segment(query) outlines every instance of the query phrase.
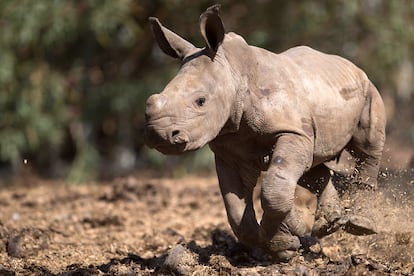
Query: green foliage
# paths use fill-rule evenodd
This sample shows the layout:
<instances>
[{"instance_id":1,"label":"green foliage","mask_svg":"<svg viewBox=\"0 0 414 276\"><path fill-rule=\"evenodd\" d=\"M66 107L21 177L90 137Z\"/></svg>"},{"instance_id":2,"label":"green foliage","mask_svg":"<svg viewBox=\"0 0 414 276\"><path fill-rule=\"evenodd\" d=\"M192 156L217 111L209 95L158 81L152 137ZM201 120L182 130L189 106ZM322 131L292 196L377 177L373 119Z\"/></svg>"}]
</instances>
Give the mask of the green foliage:
<instances>
[{"instance_id":1,"label":"green foliage","mask_svg":"<svg viewBox=\"0 0 414 276\"><path fill-rule=\"evenodd\" d=\"M31 62L22 62L17 66L11 66L7 74L2 75L9 75L1 78L0 85L2 88L0 99L0 109L3 113L0 117L0 158L4 160L9 159L15 161L19 158L22 151L36 151L42 144L47 143L52 145L56 145L61 141L62 137L63 124L67 118L65 110L64 93L64 86L61 74L52 71L48 65L39 63L35 65ZM10 55L5 57L5 60L10 59Z\"/></svg>"},{"instance_id":2,"label":"green foliage","mask_svg":"<svg viewBox=\"0 0 414 276\"><path fill-rule=\"evenodd\" d=\"M100 157L98 153L94 148L89 145L83 145L80 149L70 169L68 174L67 179L69 183L80 183L88 181L92 181L96 179L98 175L100 162Z\"/></svg>"},{"instance_id":3,"label":"green foliage","mask_svg":"<svg viewBox=\"0 0 414 276\"><path fill-rule=\"evenodd\" d=\"M109 76L108 80L103 76L99 80L94 73L106 60L97 60L100 56L113 51L117 52L133 47L141 29L135 21L130 10L133 5L131 1L55 1L43 0L4 1L0 1L0 24L2 31L0 38L0 109L2 113L0 117L0 160L16 163L23 154L39 155L42 146L47 145L53 148L61 147L67 129L71 122L82 120L84 111L90 107L89 100L94 104L95 97L89 97L89 89L98 90L101 83L112 83L111 79L120 77L115 74ZM76 160L85 156L85 150L78 149L79 155ZM83 137L72 137L76 139L86 139ZM95 116L92 121L100 118ZM118 93L115 98L120 99Z\"/></svg>"},{"instance_id":4,"label":"green foliage","mask_svg":"<svg viewBox=\"0 0 414 276\"><path fill-rule=\"evenodd\" d=\"M27 155L34 160L48 158L51 150L60 158L68 158L72 165L67 174L70 180L79 181L95 177L105 160L110 163L115 148L119 145L133 150L138 155L138 164L186 172L206 167L212 168L212 156L208 149L179 158L161 156L143 147L142 133L143 129L145 101L149 94L161 91L179 67L179 63L161 54L153 42L147 20L148 16L157 16L166 25L200 47L204 44L199 33L198 15L214 1L118 0L68 0L64 1L40 0L0 0L0 161L18 164ZM414 2L400 0L378 1L285 0L271 1L249 1L224 0L222 4L222 15L227 30L239 33L251 43L277 52L299 44L307 44L323 51L347 57L364 69L381 91L393 104L398 112L389 114L391 125L396 121L403 121L404 129L409 129L412 119L414 67ZM74 145L68 146L68 141Z\"/></svg>"}]
</instances>

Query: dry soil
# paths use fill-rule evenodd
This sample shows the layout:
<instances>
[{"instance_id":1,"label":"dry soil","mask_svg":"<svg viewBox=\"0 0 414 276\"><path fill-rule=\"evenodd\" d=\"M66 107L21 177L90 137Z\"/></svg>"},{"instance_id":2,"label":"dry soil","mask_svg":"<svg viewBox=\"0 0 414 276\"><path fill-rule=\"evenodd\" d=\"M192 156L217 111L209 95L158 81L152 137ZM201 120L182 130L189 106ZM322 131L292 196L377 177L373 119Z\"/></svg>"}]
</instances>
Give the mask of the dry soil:
<instances>
[{"instance_id":1,"label":"dry soil","mask_svg":"<svg viewBox=\"0 0 414 276\"><path fill-rule=\"evenodd\" d=\"M368 206L375 210L374 214L379 233L367 236L354 236L341 230L321 240L321 248L314 248L310 251L300 251L289 263L276 263L268 256L259 250L250 250L238 243L230 229L215 176L202 177L190 176L176 179L153 177L145 173L137 173L132 176L117 179L111 182L82 185L71 185L58 181L41 180L32 177L0 184L0 275L205 275L414 275L414 182L410 172L393 176L383 175L377 196L366 200Z\"/></svg>"}]
</instances>

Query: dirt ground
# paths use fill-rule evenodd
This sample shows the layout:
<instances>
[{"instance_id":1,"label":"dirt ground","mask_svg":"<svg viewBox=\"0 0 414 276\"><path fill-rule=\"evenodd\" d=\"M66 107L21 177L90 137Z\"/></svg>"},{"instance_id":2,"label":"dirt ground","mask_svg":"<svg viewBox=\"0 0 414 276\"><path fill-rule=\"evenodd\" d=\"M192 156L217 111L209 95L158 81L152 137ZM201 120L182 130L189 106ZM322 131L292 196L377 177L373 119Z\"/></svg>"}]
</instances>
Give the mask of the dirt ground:
<instances>
[{"instance_id":1,"label":"dirt ground","mask_svg":"<svg viewBox=\"0 0 414 276\"><path fill-rule=\"evenodd\" d=\"M42 180L30 177L13 183L1 183L0 191L0 275L210 275L408 275L414 275L414 179L411 172L392 176L383 175L377 198L367 199L367 204L374 209L379 233L367 236L354 236L341 230L321 240L321 250L299 252L289 263L276 263L268 256L257 250L250 250L239 244L230 230L215 175L201 177L191 176L176 179L152 177L145 173L138 173L106 183L94 183L87 185L69 185L62 182Z\"/></svg>"}]
</instances>

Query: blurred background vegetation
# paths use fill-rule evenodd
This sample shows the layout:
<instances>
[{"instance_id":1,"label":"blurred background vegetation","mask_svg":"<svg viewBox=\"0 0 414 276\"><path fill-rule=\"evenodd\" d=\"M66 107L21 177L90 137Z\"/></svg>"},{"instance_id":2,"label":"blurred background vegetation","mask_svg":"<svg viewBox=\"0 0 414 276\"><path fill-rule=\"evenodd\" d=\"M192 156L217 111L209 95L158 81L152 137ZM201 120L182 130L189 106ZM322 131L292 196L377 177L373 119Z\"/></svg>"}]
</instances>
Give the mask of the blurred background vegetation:
<instances>
[{"instance_id":1,"label":"blurred background vegetation","mask_svg":"<svg viewBox=\"0 0 414 276\"><path fill-rule=\"evenodd\" d=\"M148 16L156 16L167 26L202 48L203 43L199 33L198 18L201 12L214 3L222 3L222 17L227 31L234 31L244 36L249 43L278 52L293 46L305 44L322 51L347 57L363 69L379 89L385 99L389 120L388 135L412 147L414 140L414 98L413 93L414 63L414 1L404 0L318 0L250 0L246 1L226 0L221 1L163 0L19 0L0 0L0 175L18 175L26 165L42 176L65 178L72 182L117 176L138 169L153 168L180 174L196 170L212 170L213 159L208 149L180 157L166 157L143 146L143 128L145 100L152 93L160 91L178 70L178 62L162 54L154 42L147 20Z\"/></svg>"}]
</instances>

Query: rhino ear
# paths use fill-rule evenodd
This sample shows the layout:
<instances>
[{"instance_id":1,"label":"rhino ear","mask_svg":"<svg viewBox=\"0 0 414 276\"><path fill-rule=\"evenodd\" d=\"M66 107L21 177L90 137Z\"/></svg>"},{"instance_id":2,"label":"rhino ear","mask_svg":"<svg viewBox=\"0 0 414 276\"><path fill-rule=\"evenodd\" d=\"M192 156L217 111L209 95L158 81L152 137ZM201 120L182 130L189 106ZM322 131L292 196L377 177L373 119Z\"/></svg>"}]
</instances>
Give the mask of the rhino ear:
<instances>
[{"instance_id":1,"label":"rhino ear","mask_svg":"<svg viewBox=\"0 0 414 276\"><path fill-rule=\"evenodd\" d=\"M216 4L208 8L200 17L200 27L201 33L203 37L206 42L207 46L214 56L216 53L224 38L225 32L223 24L219 14L220 5Z\"/></svg>"},{"instance_id":2,"label":"rhino ear","mask_svg":"<svg viewBox=\"0 0 414 276\"><path fill-rule=\"evenodd\" d=\"M154 17L150 17L149 20L151 24L151 28L154 36L159 46L163 52L170 56L174 58L178 58L183 59L195 46L178 35L166 28L162 26L162 25L158 19Z\"/></svg>"}]
</instances>

